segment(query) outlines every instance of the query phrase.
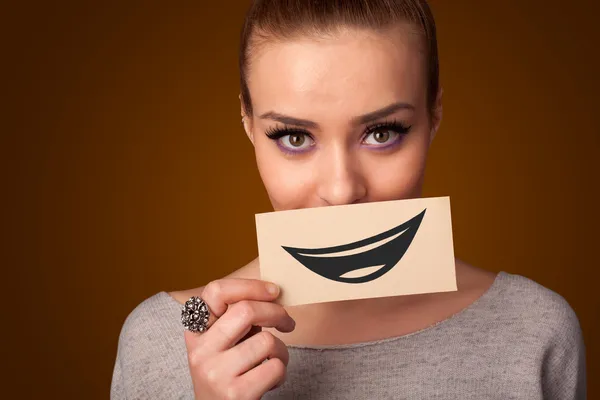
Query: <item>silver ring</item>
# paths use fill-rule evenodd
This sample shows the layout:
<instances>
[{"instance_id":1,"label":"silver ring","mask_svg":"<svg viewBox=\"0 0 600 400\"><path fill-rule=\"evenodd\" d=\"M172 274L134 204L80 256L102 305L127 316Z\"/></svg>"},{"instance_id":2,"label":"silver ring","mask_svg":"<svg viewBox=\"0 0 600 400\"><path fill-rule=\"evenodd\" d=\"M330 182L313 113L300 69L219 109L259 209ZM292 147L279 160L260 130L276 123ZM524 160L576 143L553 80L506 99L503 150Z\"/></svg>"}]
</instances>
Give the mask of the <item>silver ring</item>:
<instances>
[{"instance_id":1,"label":"silver ring","mask_svg":"<svg viewBox=\"0 0 600 400\"><path fill-rule=\"evenodd\" d=\"M208 329L208 325L210 314L207 304L200 297L194 296L186 301L182 308L181 317L181 321L185 329L195 333L199 333L204 332Z\"/></svg>"}]
</instances>

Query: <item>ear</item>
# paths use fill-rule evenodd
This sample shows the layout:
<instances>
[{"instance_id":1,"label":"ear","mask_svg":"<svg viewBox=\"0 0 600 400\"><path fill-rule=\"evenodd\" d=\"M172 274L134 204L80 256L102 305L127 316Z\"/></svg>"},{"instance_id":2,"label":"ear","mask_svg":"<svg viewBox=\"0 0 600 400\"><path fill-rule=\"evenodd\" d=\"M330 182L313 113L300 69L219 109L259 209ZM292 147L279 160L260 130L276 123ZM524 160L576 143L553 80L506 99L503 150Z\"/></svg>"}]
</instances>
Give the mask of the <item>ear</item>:
<instances>
[{"instance_id":1,"label":"ear","mask_svg":"<svg viewBox=\"0 0 600 400\"><path fill-rule=\"evenodd\" d=\"M243 103L241 93L239 96L241 112L241 120L242 124L247 136L254 146L254 138L252 128L252 122L247 114Z\"/></svg>"},{"instance_id":2,"label":"ear","mask_svg":"<svg viewBox=\"0 0 600 400\"><path fill-rule=\"evenodd\" d=\"M430 146L440 126L443 114L443 107L442 103L443 89L444 88L440 87L437 96L433 112L432 119L432 124L430 134Z\"/></svg>"}]
</instances>

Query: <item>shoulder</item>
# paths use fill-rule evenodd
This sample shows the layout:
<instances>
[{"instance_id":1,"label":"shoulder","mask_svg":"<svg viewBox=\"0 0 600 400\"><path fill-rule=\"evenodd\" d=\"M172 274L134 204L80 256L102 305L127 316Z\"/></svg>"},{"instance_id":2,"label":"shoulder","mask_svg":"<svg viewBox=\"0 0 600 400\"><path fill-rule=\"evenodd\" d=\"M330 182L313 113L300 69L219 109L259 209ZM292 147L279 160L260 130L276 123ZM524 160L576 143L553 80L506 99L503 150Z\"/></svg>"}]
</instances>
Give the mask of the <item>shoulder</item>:
<instances>
[{"instance_id":1,"label":"shoulder","mask_svg":"<svg viewBox=\"0 0 600 400\"><path fill-rule=\"evenodd\" d=\"M544 398L559 399L584 399L586 395L586 351L582 332L579 320L574 310L565 298L554 291L528 278L519 275L505 274L504 278L508 284L504 285L505 289L503 300L515 312L513 318L520 314L520 341L538 343L539 347L539 359L541 366L541 384L544 394Z\"/></svg>"},{"instance_id":2,"label":"shoulder","mask_svg":"<svg viewBox=\"0 0 600 400\"><path fill-rule=\"evenodd\" d=\"M498 335L508 342L527 336L535 338L535 343L542 341L547 344L562 340L567 337L575 338L581 334L579 321L575 312L566 299L556 292L527 277L502 271L497 274L490 273L457 260L457 277L460 286L465 288L466 293L474 293L477 299L470 311L477 313L480 321L486 321L482 332L486 334Z\"/></svg>"},{"instance_id":3,"label":"shoulder","mask_svg":"<svg viewBox=\"0 0 600 400\"><path fill-rule=\"evenodd\" d=\"M497 323L502 326L504 331L512 333L512 339L522 342L535 343L538 350L543 358L542 362L549 363L553 358L569 362L581 363L585 356L585 349L582 332L579 320L574 310L565 298L556 292L524 276L502 272L494 302L496 309Z\"/></svg>"},{"instance_id":4,"label":"shoulder","mask_svg":"<svg viewBox=\"0 0 600 400\"><path fill-rule=\"evenodd\" d=\"M568 301L561 295L529 278L524 276L502 272L502 284L498 294L504 307L513 312L523 317L527 317L529 321L536 322L553 334L564 333L580 329L579 321L575 312Z\"/></svg>"},{"instance_id":5,"label":"shoulder","mask_svg":"<svg viewBox=\"0 0 600 400\"><path fill-rule=\"evenodd\" d=\"M137 305L129 314L124 321L119 337L117 355L111 391L111 398L117 399L124 398L139 398L169 396L191 387L183 329L180 323L180 308L178 303L165 292L160 292L146 299Z\"/></svg>"},{"instance_id":6,"label":"shoulder","mask_svg":"<svg viewBox=\"0 0 600 400\"><path fill-rule=\"evenodd\" d=\"M131 343L144 339L149 340L173 334L172 330L173 325L169 319L178 315L178 309L175 300L169 296L166 292L160 292L144 300L140 303L129 313L124 322L120 335L120 339L125 344Z\"/></svg>"}]
</instances>

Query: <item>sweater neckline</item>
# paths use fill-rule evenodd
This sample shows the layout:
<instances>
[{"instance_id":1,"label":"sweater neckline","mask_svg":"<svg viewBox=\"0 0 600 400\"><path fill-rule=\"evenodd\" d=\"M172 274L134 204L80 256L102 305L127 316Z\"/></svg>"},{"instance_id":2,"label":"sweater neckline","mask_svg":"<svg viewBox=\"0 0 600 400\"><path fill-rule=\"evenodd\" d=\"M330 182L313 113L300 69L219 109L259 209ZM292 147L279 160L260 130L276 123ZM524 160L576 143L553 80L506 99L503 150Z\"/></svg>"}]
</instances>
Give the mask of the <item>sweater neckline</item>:
<instances>
[{"instance_id":1,"label":"sweater neckline","mask_svg":"<svg viewBox=\"0 0 600 400\"><path fill-rule=\"evenodd\" d=\"M497 273L492 284L485 292L469 305L446 318L421 329L410 333L377 340L360 342L347 344L317 345L296 345L298 344L286 345L290 349L323 351L324 350L335 350L354 349L363 347L379 345L410 338L425 334L442 328L453 323L458 323L465 315L474 310L485 305L487 301L493 298L501 286L501 282L509 275L506 271L501 271ZM181 309L182 305L165 291L158 293L167 299L167 301Z\"/></svg>"}]
</instances>

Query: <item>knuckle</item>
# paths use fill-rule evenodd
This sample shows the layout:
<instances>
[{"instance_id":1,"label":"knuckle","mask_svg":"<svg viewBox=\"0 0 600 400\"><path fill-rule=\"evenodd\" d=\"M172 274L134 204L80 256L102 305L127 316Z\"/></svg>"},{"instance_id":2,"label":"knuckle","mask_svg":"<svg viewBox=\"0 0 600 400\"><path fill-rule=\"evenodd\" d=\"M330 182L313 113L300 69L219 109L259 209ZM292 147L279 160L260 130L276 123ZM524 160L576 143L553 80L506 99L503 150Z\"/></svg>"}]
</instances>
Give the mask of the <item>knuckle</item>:
<instances>
[{"instance_id":1,"label":"knuckle","mask_svg":"<svg viewBox=\"0 0 600 400\"><path fill-rule=\"evenodd\" d=\"M232 338L233 334L228 328L221 325L215 325L210 329L213 329L213 333L215 333L215 335L220 336L228 341L230 341L234 338Z\"/></svg>"},{"instance_id":2,"label":"knuckle","mask_svg":"<svg viewBox=\"0 0 600 400\"><path fill-rule=\"evenodd\" d=\"M236 307L236 311L243 320L250 321L254 318L255 314L255 313L254 309L252 305L253 304L248 301L244 300L239 302L234 306Z\"/></svg>"},{"instance_id":3,"label":"knuckle","mask_svg":"<svg viewBox=\"0 0 600 400\"><path fill-rule=\"evenodd\" d=\"M237 386L233 385L229 385L225 390L224 397L227 400L238 400L242 398L242 393L241 389Z\"/></svg>"},{"instance_id":4,"label":"knuckle","mask_svg":"<svg viewBox=\"0 0 600 400\"><path fill-rule=\"evenodd\" d=\"M215 368L211 368L207 367L204 373L206 381L209 385L215 385L218 383L219 379L217 371Z\"/></svg>"},{"instance_id":5,"label":"knuckle","mask_svg":"<svg viewBox=\"0 0 600 400\"><path fill-rule=\"evenodd\" d=\"M214 299L218 299L222 296L223 290L222 283L220 280L216 280L208 283L205 287L203 293L203 297L208 298Z\"/></svg>"},{"instance_id":6,"label":"knuckle","mask_svg":"<svg viewBox=\"0 0 600 400\"><path fill-rule=\"evenodd\" d=\"M217 381L219 380L217 368L213 365L209 363L205 363L201 366L200 371L200 373L203 378L204 381L210 385L214 385L219 382Z\"/></svg>"},{"instance_id":7,"label":"knuckle","mask_svg":"<svg viewBox=\"0 0 600 400\"><path fill-rule=\"evenodd\" d=\"M287 368L283 362L279 359L278 358L274 358L270 360L272 361L271 368L272 370L274 375L280 378L284 378L286 374L286 368Z\"/></svg>"},{"instance_id":8,"label":"knuckle","mask_svg":"<svg viewBox=\"0 0 600 400\"><path fill-rule=\"evenodd\" d=\"M188 353L188 362L191 368L196 369L201 365L201 360L202 360L198 353L200 352L196 351L191 351L189 352Z\"/></svg>"},{"instance_id":9,"label":"knuckle","mask_svg":"<svg viewBox=\"0 0 600 400\"><path fill-rule=\"evenodd\" d=\"M276 340L275 336L271 333L267 331L261 331L256 335L261 347L270 349L275 347L276 345Z\"/></svg>"}]
</instances>

